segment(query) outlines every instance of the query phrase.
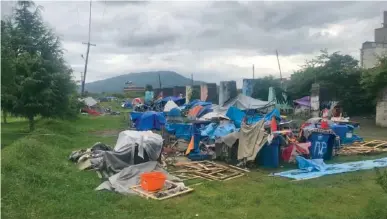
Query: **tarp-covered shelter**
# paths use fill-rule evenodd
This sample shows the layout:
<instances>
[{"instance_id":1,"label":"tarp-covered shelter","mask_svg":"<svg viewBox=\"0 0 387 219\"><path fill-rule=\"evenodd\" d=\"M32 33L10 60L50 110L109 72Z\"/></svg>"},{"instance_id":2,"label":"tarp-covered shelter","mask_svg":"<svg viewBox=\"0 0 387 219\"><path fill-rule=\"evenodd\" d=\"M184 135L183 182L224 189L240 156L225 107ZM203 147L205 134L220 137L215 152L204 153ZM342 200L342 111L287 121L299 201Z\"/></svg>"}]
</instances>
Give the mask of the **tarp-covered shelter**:
<instances>
[{"instance_id":1,"label":"tarp-covered shelter","mask_svg":"<svg viewBox=\"0 0 387 219\"><path fill-rule=\"evenodd\" d=\"M161 127L165 125L166 121L164 114L164 113L161 112L147 111L148 112L132 114L134 113L132 111L131 116L132 120L135 124L136 130L140 131L144 131L156 129L157 130L161 130Z\"/></svg>"},{"instance_id":2,"label":"tarp-covered shelter","mask_svg":"<svg viewBox=\"0 0 387 219\"><path fill-rule=\"evenodd\" d=\"M92 107L98 104L98 103L94 98L90 97L87 97L81 100L86 104L84 105L87 105L88 107Z\"/></svg>"},{"instance_id":3,"label":"tarp-covered shelter","mask_svg":"<svg viewBox=\"0 0 387 219\"><path fill-rule=\"evenodd\" d=\"M242 94L239 94L238 96L225 102L223 106L221 107L228 108L232 106L236 107L242 110L249 109L257 109L267 107L271 105L271 103L267 101L264 101L256 99L246 96Z\"/></svg>"},{"instance_id":4,"label":"tarp-covered shelter","mask_svg":"<svg viewBox=\"0 0 387 219\"><path fill-rule=\"evenodd\" d=\"M178 106L174 101L170 100L165 104L164 109L163 111L165 112L169 112L174 108L178 108Z\"/></svg>"}]
</instances>

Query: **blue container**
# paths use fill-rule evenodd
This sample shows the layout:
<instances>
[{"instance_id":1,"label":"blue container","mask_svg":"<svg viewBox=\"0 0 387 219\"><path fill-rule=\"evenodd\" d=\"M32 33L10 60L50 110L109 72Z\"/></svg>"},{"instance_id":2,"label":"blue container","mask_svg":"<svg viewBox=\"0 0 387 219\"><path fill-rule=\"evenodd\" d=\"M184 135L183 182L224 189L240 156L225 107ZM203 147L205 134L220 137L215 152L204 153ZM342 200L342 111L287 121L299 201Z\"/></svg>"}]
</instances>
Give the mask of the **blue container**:
<instances>
[{"instance_id":1,"label":"blue container","mask_svg":"<svg viewBox=\"0 0 387 219\"><path fill-rule=\"evenodd\" d=\"M279 147L280 145L280 141L279 137L275 137L271 143L271 144L266 143L262 148L258 154L256 160L257 164L262 166L266 168L277 168L279 167L280 153Z\"/></svg>"},{"instance_id":2,"label":"blue container","mask_svg":"<svg viewBox=\"0 0 387 219\"><path fill-rule=\"evenodd\" d=\"M313 133L309 136L309 141L311 142L311 146L310 151L311 159L320 159L329 160L332 158L332 154L333 150L335 136L331 134Z\"/></svg>"}]
</instances>

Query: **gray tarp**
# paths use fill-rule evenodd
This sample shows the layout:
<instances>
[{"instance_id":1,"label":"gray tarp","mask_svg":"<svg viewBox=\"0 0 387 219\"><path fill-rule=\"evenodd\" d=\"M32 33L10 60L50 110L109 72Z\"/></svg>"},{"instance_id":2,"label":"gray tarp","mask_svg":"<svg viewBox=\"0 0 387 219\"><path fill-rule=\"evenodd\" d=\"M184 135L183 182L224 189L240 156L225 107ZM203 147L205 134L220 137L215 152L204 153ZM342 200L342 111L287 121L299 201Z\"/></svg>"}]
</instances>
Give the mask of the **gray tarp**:
<instances>
[{"instance_id":1,"label":"gray tarp","mask_svg":"<svg viewBox=\"0 0 387 219\"><path fill-rule=\"evenodd\" d=\"M256 99L246 96L242 94L239 94L238 96L226 102L222 107L227 109L232 106L239 108L240 110L251 109L256 109L266 107L272 105L274 105L274 103L269 102Z\"/></svg>"},{"instance_id":2,"label":"gray tarp","mask_svg":"<svg viewBox=\"0 0 387 219\"><path fill-rule=\"evenodd\" d=\"M118 173L108 178L108 180L99 185L95 190L108 190L117 192L126 195L135 194L130 188L133 186L138 185L140 181L140 176L142 173L154 171L159 171L165 173L167 176L167 180L174 181L178 181L178 178L168 174L165 170L160 167L157 161L150 161L148 162L130 166L125 168ZM183 182L181 186L184 186Z\"/></svg>"},{"instance_id":3,"label":"gray tarp","mask_svg":"<svg viewBox=\"0 0 387 219\"><path fill-rule=\"evenodd\" d=\"M267 134L264 129L264 125L265 121L263 118L262 120L252 125L248 125L243 123L241 128L240 131L239 137L238 156L238 160L245 159L245 157L247 161L251 161L254 160L257 154L263 146L267 141Z\"/></svg>"}]
</instances>

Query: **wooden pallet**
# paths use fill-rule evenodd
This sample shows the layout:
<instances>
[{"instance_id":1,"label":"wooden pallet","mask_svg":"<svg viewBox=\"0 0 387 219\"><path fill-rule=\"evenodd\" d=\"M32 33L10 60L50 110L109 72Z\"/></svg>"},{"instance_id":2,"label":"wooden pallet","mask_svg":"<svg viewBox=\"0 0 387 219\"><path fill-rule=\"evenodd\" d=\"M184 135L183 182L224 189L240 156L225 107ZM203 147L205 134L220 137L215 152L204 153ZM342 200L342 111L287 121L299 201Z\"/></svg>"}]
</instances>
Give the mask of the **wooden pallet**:
<instances>
[{"instance_id":1,"label":"wooden pallet","mask_svg":"<svg viewBox=\"0 0 387 219\"><path fill-rule=\"evenodd\" d=\"M174 172L180 174L182 173L189 174L193 177L194 176L199 176L208 180L224 181L234 179L243 176L245 172L249 172L249 171L237 167L231 166L227 166L219 164L214 162L208 161L199 161L195 162L178 163L178 164L174 165L183 169Z\"/></svg>"},{"instance_id":2,"label":"wooden pallet","mask_svg":"<svg viewBox=\"0 0 387 219\"><path fill-rule=\"evenodd\" d=\"M139 195L147 199L159 200L163 200L175 197L192 192L194 189L189 187L185 187L185 190L181 191L174 192L171 190L179 188L177 187L179 186L175 183L167 180L166 182L166 186L167 184L171 184L175 186L177 188L169 189L163 189L159 191L154 192L150 192L142 189L141 186L142 185L137 185L130 188L131 189ZM157 194L161 192L170 192L172 193L162 197L158 197Z\"/></svg>"},{"instance_id":3,"label":"wooden pallet","mask_svg":"<svg viewBox=\"0 0 387 219\"><path fill-rule=\"evenodd\" d=\"M351 145L347 146L345 146L339 150L338 154L341 155L345 155L364 154L371 154L387 152L387 141L375 140L371 140L373 141L363 142L356 142Z\"/></svg>"}]
</instances>

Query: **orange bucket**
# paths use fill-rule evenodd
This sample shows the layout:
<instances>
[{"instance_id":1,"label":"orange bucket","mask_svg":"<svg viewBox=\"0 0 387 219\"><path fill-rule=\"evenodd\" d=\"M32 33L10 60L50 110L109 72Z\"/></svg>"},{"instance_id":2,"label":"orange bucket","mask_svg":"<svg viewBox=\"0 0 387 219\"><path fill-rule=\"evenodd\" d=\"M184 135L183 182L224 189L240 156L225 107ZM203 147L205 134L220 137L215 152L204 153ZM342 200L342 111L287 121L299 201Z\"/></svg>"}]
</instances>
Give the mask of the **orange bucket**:
<instances>
[{"instance_id":1,"label":"orange bucket","mask_svg":"<svg viewBox=\"0 0 387 219\"><path fill-rule=\"evenodd\" d=\"M166 175L164 173L160 172L147 172L149 173L144 173L140 175L140 182L142 189L146 190L147 191L156 191L162 189L164 185L166 179Z\"/></svg>"}]
</instances>

